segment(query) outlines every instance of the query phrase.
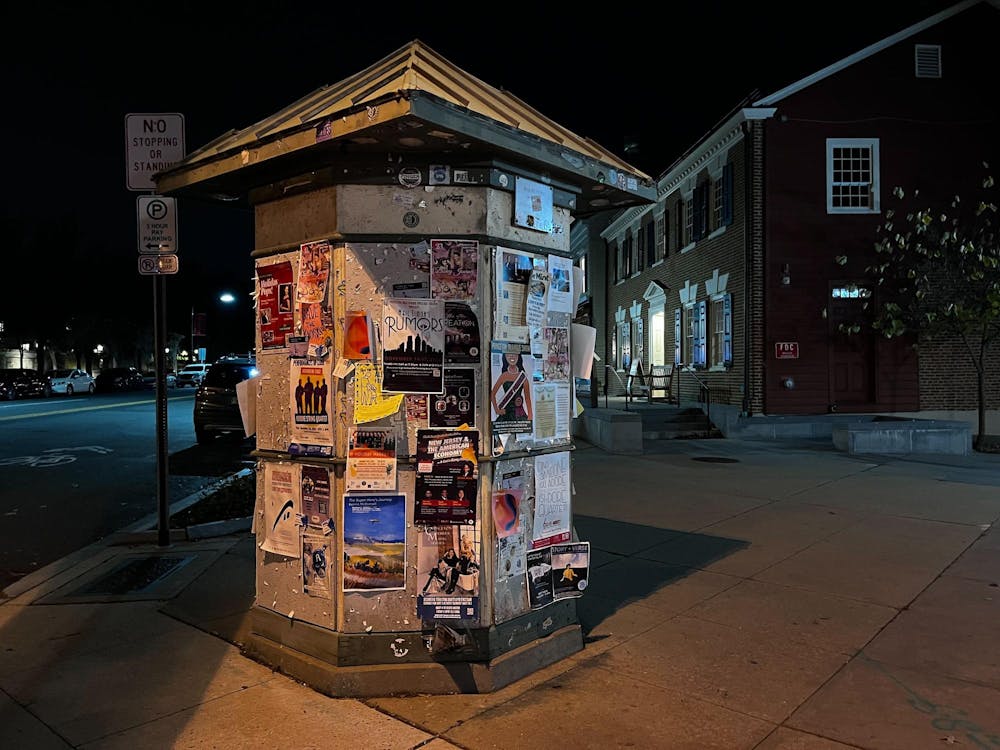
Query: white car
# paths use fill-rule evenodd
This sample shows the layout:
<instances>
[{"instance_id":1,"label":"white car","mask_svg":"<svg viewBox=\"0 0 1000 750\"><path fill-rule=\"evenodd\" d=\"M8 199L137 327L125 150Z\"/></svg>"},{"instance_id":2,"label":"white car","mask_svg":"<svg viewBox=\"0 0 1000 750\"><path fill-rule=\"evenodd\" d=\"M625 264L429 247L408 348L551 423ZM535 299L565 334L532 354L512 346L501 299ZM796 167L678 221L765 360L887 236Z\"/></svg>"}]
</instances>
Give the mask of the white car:
<instances>
[{"instance_id":1,"label":"white car","mask_svg":"<svg viewBox=\"0 0 1000 750\"><path fill-rule=\"evenodd\" d=\"M52 371L50 377L51 389L53 393L59 393L69 395L76 393L94 393L96 389L95 379L83 370L75 369L63 369Z\"/></svg>"},{"instance_id":2,"label":"white car","mask_svg":"<svg viewBox=\"0 0 1000 750\"><path fill-rule=\"evenodd\" d=\"M193 363L185 366L178 374L176 380L176 386L179 387L189 386L196 387L200 385L210 366L210 363Z\"/></svg>"}]
</instances>

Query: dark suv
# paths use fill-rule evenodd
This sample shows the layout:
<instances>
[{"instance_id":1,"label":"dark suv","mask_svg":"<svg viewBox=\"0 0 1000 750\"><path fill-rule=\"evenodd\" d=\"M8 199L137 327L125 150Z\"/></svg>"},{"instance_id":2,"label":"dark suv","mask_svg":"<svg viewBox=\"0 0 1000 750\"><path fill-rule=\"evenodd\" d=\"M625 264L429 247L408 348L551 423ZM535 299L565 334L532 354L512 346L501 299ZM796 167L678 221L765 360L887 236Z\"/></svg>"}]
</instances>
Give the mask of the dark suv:
<instances>
[{"instance_id":1,"label":"dark suv","mask_svg":"<svg viewBox=\"0 0 1000 750\"><path fill-rule=\"evenodd\" d=\"M10 400L34 396L48 397L51 393L51 387L49 378L35 370L22 368L0 369L0 398Z\"/></svg>"},{"instance_id":2,"label":"dark suv","mask_svg":"<svg viewBox=\"0 0 1000 750\"><path fill-rule=\"evenodd\" d=\"M244 427L238 403L236 388L237 383L255 376L257 372L255 360L251 358L225 358L217 361L210 366L196 392L195 396L193 417L196 439L199 444L206 444L220 434L227 434L240 439L244 438Z\"/></svg>"}]
</instances>

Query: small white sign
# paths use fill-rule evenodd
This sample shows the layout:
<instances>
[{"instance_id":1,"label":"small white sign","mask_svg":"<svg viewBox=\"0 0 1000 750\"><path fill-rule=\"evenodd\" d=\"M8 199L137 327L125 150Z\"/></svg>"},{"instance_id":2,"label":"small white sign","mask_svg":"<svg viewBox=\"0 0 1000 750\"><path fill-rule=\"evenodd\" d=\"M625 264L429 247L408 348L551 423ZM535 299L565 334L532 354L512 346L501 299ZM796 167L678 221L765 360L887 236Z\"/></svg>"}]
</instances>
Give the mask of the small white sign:
<instances>
[{"instance_id":1,"label":"small white sign","mask_svg":"<svg viewBox=\"0 0 1000 750\"><path fill-rule=\"evenodd\" d=\"M140 255L138 259L138 268L140 275L160 275L177 274L179 266L178 256L174 255Z\"/></svg>"},{"instance_id":2,"label":"small white sign","mask_svg":"<svg viewBox=\"0 0 1000 750\"><path fill-rule=\"evenodd\" d=\"M155 196L138 196L137 203L138 249L143 254L173 253L177 252L177 216L176 201L173 197Z\"/></svg>"},{"instance_id":3,"label":"small white sign","mask_svg":"<svg viewBox=\"0 0 1000 750\"><path fill-rule=\"evenodd\" d=\"M130 113L125 118L127 156L126 161L128 190L137 191L154 191L156 186L152 176L168 168L183 158L185 152L183 115L178 113Z\"/></svg>"}]
</instances>

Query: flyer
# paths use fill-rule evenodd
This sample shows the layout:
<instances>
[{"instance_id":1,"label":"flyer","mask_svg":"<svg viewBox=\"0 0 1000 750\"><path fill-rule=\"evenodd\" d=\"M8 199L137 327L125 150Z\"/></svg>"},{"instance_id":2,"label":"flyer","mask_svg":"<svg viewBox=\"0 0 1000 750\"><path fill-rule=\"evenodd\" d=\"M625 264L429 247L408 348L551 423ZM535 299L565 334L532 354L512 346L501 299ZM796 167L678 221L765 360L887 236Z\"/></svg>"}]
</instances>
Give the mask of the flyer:
<instances>
[{"instance_id":1,"label":"flyer","mask_svg":"<svg viewBox=\"0 0 1000 750\"><path fill-rule=\"evenodd\" d=\"M343 591L359 591L403 589L405 585L406 555L405 535L406 531L405 496L401 494L367 495L344 495L343 550L344 559L343 582Z\"/></svg>"},{"instance_id":2,"label":"flyer","mask_svg":"<svg viewBox=\"0 0 1000 750\"><path fill-rule=\"evenodd\" d=\"M419 395L405 395L405 405L407 422L412 423L419 427L427 427L429 422L428 411L428 398L426 394Z\"/></svg>"},{"instance_id":3,"label":"flyer","mask_svg":"<svg viewBox=\"0 0 1000 750\"><path fill-rule=\"evenodd\" d=\"M554 599L554 593L552 585L552 579L551 548L547 546L543 548L529 550L526 554L528 592L529 598L529 604L532 609L539 609L551 603Z\"/></svg>"},{"instance_id":4,"label":"flyer","mask_svg":"<svg viewBox=\"0 0 1000 750\"><path fill-rule=\"evenodd\" d=\"M327 598L331 596L332 592L330 584L330 563L332 559L332 541L330 537L310 534L302 534L302 568L303 590L308 596Z\"/></svg>"},{"instance_id":5,"label":"flyer","mask_svg":"<svg viewBox=\"0 0 1000 750\"><path fill-rule=\"evenodd\" d=\"M322 528L323 533L330 533L333 529L333 519L330 512L330 478L329 471L326 467L303 464L301 468L301 500L302 514L309 526Z\"/></svg>"},{"instance_id":6,"label":"flyer","mask_svg":"<svg viewBox=\"0 0 1000 750\"><path fill-rule=\"evenodd\" d=\"M570 455L568 451L535 456L535 504L531 547L535 549L553 544L569 541L571 528L571 508Z\"/></svg>"},{"instance_id":7,"label":"flyer","mask_svg":"<svg viewBox=\"0 0 1000 750\"><path fill-rule=\"evenodd\" d=\"M417 615L423 620L464 619L478 619L480 562L479 528L444 525L427 525L417 535L417 582L421 588L417 598Z\"/></svg>"},{"instance_id":8,"label":"flyer","mask_svg":"<svg viewBox=\"0 0 1000 750\"><path fill-rule=\"evenodd\" d=\"M549 254L548 259L548 268L551 279L548 298L548 311L574 314L576 307L573 291L573 264L572 259L553 254Z\"/></svg>"},{"instance_id":9,"label":"flyer","mask_svg":"<svg viewBox=\"0 0 1000 750\"><path fill-rule=\"evenodd\" d=\"M417 432L414 522L420 524L470 524L475 522L478 474L479 430L439 430L425 429Z\"/></svg>"},{"instance_id":10,"label":"flyer","mask_svg":"<svg viewBox=\"0 0 1000 750\"><path fill-rule=\"evenodd\" d=\"M346 475L346 490L351 491L396 491L396 440L394 428L350 427Z\"/></svg>"},{"instance_id":11,"label":"flyer","mask_svg":"<svg viewBox=\"0 0 1000 750\"><path fill-rule=\"evenodd\" d=\"M384 397L376 368L371 362L361 361L355 366L354 393L354 408L353 413L354 423L358 424L378 420L397 412L403 399L403 395Z\"/></svg>"},{"instance_id":12,"label":"flyer","mask_svg":"<svg viewBox=\"0 0 1000 750\"><path fill-rule=\"evenodd\" d=\"M571 391L569 383L536 383L532 385L533 393L533 438L538 441L545 440L568 439L570 435L570 416L571 402L570 395Z\"/></svg>"},{"instance_id":13,"label":"flyer","mask_svg":"<svg viewBox=\"0 0 1000 750\"><path fill-rule=\"evenodd\" d=\"M536 268L532 270L528 286L525 317L528 326L537 328L543 326L545 322L547 309L548 291L550 284L550 275L546 270Z\"/></svg>"},{"instance_id":14,"label":"flyer","mask_svg":"<svg viewBox=\"0 0 1000 750\"><path fill-rule=\"evenodd\" d=\"M297 292L297 301L319 303L325 301L330 268L331 254L331 247L329 241L323 241L300 244Z\"/></svg>"},{"instance_id":15,"label":"flyer","mask_svg":"<svg viewBox=\"0 0 1000 750\"><path fill-rule=\"evenodd\" d=\"M294 308L292 300L293 275L291 261L287 261L259 267L257 272L258 286L257 304L259 311L261 345L263 349L285 348L286 344L286 336L294 333Z\"/></svg>"},{"instance_id":16,"label":"flyer","mask_svg":"<svg viewBox=\"0 0 1000 750\"><path fill-rule=\"evenodd\" d=\"M465 425L474 426L476 418L476 407L475 370L470 368L444 368L444 393L429 397L431 404L429 420L431 427L447 428Z\"/></svg>"},{"instance_id":17,"label":"flyer","mask_svg":"<svg viewBox=\"0 0 1000 750\"><path fill-rule=\"evenodd\" d=\"M299 304L300 312L300 332L307 342L307 356L317 359L325 359L330 352L333 344L332 313L325 303L319 302L304 302Z\"/></svg>"},{"instance_id":18,"label":"flyer","mask_svg":"<svg viewBox=\"0 0 1000 750\"><path fill-rule=\"evenodd\" d=\"M330 376L328 364L312 364L305 360L290 360L289 395L290 408L292 412L291 442L321 445L333 445L333 433L329 407L330 391L329 386Z\"/></svg>"},{"instance_id":19,"label":"flyer","mask_svg":"<svg viewBox=\"0 0 1000 750\"><path fill-rule=\"evenodd\" d=\"M532 390L531 373L535 367L528 343L523 344L493 341L491 347L491 372L492 382L490 395L491 409L491 420L494 433L532 433Z\"/></svg>"},{"instance_id":20,"label":"flyer","mask_svg":"<svg viewBox=\"0 0 1000 750\"><path fill-rule=\"evenodd\" d=\"M501 341L528 342L528 325L526 319L526 306L529 280L532 272L534 255L498 246L496 254L496 277L497 281L496 298L496 310L494 338Z\"/></svg>"},{"instance_id":21,"label":"flyer","mask_svg":"<svg viewBox=\"0 0 1000 750\"><path fill-rule=\"evenodd\" d=\"M590 557L590 542L575 542L563 544L555 544L551 546L551 556L553 591L555 599L581 596L588 585Z\"/></svg>"},{"instance_id":22,"label":"flyer","mask_svg":"<svg viewBox=\"0 0 1000 750\"><path fill-rule=\"evenodd\" d=\"M293 558L299 556L299 545L297 521L298 509L296 494L296 466L289 464L269 463L264 465L264 516L265 538L260 547L266 552Z\"/></svg>"},{"instance_id":23,"label":"flyer","mask_svg":"<svg viewBox=\"0 0 1000 750\"><path fill-rule=\"evenodd\" d=\"M568 383L570 379L571 366L569 352L569 329L564 327L545 327L541 330L544 344L544 353L541 370L543 379L547 382L557 382Z\"/></svg>"},{"instance_id":24,"label":"flyer","mask_svg":"<svg viewBox=\"0 0 1000 750\"><path fill-rule=\"evenodd\" d=\"M372 354L370 322L367 313L362 310L353 310L345 313L343 357L349 360L372 360Z\"/></svg>"},{"instance_id":25,"label":"flyer","mask_svg":"<svg viewBox=\"0 0 1000 750\"><path fill-rule=\"evenodd\" d=\"M445 302L446 327L445 336L445 361L451 364L478 364L481 360L481 343L479 325L476 314L469 305L458 302Z\"/></svg>"},{"instance_id":26,"label":"flyer","mask_svg":"<svg viewBox=\"0 0 1000 750\"><path fill-rule=\"evenodd\" d=\"M387 298L383 306L382 334L384 338L382 387L385 391L397 393L441 393L443 389L444 342L445 323L444 302L438 299L409 299Z\"/></svg>"},{"instance_id":27,"label":"flyer","mask_svg":"<svg viewBox=\"0 0 1000 750\"><path fill-rule=\"evenodd\" d=\"M503 471L498 464L496 471L492 496L492 514L497 537L503 539L523 532L520 509L523 496L523 474L521 470Z\"/></svg>"},{"instance_id":28,"label":"flyer","mask_svg":"<svg viewBox=\"0 0 1000 750\"><path fill-rule=\"evenodd\" d=\"M430 244L432 258L431 275L431 297L442 299L471 299L475 297L477 289L478 261L479 257L479 242L474 240L455 240L431 239Z\"/></svg>"}]
</instances>

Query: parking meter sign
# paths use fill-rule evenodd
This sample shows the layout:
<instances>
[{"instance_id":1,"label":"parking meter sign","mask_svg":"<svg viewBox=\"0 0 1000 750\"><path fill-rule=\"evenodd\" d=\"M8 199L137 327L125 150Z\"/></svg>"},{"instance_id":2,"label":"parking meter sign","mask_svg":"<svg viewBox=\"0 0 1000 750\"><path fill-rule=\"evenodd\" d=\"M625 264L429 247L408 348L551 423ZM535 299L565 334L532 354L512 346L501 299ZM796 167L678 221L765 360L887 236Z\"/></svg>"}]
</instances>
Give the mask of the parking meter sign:
<instances>
[{"instance_id":1,"label":"parking meter sign","mask_svg":"<svg viewBox=\"0 0 1000 750\"><path fill-rule=\"evenodd\" d=\"M140 253L156 253L171 254L177 252L177 218L176 201L173 197L155 196L139 196L137 202L138 248Z\"/></svg>"},{"instance_id":2,"label":"parking meter sign","mask_svg":"<svg viewBox=\"0 0 1000 750\"><path fill-rule=\"evenodd\" d=\"M138 259L138 268L140 275L162 275L175 274L178 272L179 264L177 255L163 254L159 255L140 255Z\"/></svg>"}]
</instances>

